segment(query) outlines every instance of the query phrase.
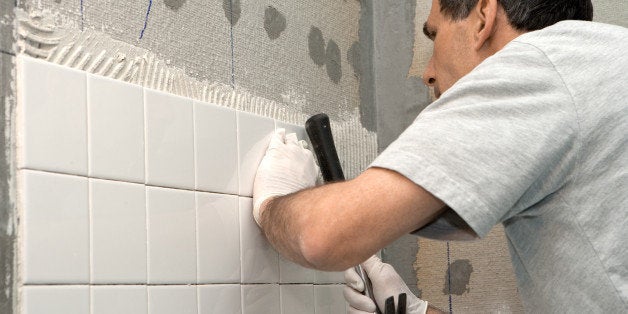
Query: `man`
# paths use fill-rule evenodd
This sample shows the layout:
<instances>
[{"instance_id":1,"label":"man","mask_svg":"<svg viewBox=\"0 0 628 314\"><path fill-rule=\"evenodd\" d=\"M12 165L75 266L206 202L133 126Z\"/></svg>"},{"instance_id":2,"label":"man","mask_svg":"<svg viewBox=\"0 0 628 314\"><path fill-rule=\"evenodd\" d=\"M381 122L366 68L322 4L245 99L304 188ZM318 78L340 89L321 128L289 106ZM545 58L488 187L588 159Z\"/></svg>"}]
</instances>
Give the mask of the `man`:
<instances>
[{"instance_id":1,"label":"man","mask_svg":"<svg viewBox=\"0 0 628 314\"><path fill-rule=\"evenodd\" d=\"M377 302L381 309L386 298L408 291L391 267L370 256L407 232L449 240L482 237L498 222L504 225L524 307L529 312L620 313L628 310L628 167L628 29L589 22L592 18L592 2L583 0L434 0L423 32L434 41L434 52L424 75L424 82L433 88L438 100L424 110L409 128L374 161L370 168L353 180L313 188L317 170L311 155L299 145L295 136L277 132L259 169L254 190L254 215L269 240L280 253L303 266L338 272L362 262L373 282ZM364 285L348 270L345 294L354 313L375 312L375 304L359 294ZM417 297L409 296L409 313L425 313L428 304Z\"/></svg>"}]
</instances>

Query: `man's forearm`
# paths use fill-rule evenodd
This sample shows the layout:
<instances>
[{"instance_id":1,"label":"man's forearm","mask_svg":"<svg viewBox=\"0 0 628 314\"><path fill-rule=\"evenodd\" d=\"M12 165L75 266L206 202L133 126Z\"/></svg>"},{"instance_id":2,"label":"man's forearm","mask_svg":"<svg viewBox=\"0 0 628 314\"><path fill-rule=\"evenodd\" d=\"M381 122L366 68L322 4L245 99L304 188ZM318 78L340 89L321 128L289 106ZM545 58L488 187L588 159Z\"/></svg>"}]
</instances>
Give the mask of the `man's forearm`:
<instances>
[{"instance_id":1,"label":"man's forearm","mask_svg":"<svg viewBox=\"0 0 628 314\"><path fill-rule=\"evenodd\" d=\"M280 254L297 263L310 268L325 268L317 262L321 250L316 247L329 242L327 236L331 237L334 235L319 231L324 229L325 222L333 219L333 205L328 203L330 199L335 199L330 194L336 193L349 183L344 182L312 188L288 195L271 199L262 205L261 226L268 240ZM342 250L339 245L338 249Z\"/></svg>"},{"instance_id":2,"label":"man's forearm","mask_svg":"<svg viewBox=\"0 0 628 314\"><path fill-rule=\"evenodd\" d=\"M444 204L426 191L397 173L382 169L369 169L357 178L349 181L324 185L285 196L272 199L264 204L260 210L261 225L268 240L281 254L304 266L331 271L340 271L359 264L401 236L419 228L437 217L443 210Z\"/></svg>"},{"instance_id":3,"label":"man's forearm","mask_svg":"<svg viewBox=\"0 0 628 314\"><path fill-rule=\"evenodd\" d=\"M261 206L265 208L261 217L261 223L265 235L268 240L280 254L290 260L306 267L313 268L313 265L304 257L300 239L303 235L301 233L302 229L298 224L301 218L297 217L299 213L290 209L294 208L292 199L296 196L290 195L273 198L267 201ZM282 228L272 227L270 226L282 226Z\"/></svg>"}]
</instances>

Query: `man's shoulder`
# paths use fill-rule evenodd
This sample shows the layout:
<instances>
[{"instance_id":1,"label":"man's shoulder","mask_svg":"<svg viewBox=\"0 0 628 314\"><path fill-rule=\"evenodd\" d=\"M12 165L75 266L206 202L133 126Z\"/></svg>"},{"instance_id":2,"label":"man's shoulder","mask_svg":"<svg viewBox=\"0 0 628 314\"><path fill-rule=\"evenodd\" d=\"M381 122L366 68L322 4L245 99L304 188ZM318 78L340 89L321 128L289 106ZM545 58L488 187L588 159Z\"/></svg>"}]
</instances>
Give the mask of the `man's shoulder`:
<instances>
[{"instance_id":1,"label":"man's shoulder","mask_svg":"<svg viewBox=\"0 0 628 314\"><path fill-rule=\"evenodd\" d=\"M594 46L605 45L609 45L613 46L624 45L628 42L628 28L620 26L595 22L585 21L566 20L536 31L529 32L521 35L512 41L514 43L523 43L533 45L542 48L547 47L572 46L587 50L587 43Z\"/></svg>"}]
</instances>

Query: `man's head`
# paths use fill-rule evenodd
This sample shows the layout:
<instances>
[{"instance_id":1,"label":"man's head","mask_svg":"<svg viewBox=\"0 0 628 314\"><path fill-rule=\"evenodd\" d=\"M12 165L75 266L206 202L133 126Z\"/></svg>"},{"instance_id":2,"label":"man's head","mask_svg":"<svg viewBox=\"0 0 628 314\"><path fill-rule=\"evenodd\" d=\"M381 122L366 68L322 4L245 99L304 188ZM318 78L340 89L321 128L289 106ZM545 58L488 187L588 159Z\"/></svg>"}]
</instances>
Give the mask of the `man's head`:
<instances>
[{"instance_id":1,"label":"man's head","mask_svg":"<svg viewBox=\"0 0 628 314\"><path fill-rule=\"evenodd\" d=\"M433 0L431 10L423 30L426 36L434 41L434 51L423 76L426 85L433 86L437 97L474 68L485 59L500 50L510 41L523 33L544 28L563 20L591 20L593 13L592 0Z\"/></svg>"}]
</instances>

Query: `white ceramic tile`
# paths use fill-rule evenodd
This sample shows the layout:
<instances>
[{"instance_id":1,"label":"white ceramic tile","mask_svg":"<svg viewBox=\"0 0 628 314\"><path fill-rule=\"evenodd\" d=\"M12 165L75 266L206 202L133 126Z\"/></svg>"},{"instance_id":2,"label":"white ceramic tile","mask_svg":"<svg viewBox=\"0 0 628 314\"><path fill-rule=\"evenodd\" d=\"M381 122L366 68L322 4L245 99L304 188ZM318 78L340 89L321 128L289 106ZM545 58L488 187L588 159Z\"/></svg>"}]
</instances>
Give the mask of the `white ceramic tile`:
<instances>
[{"instance_id":1,"label":"white ceramic tile","mask_svg":"<svg viewBox=\"0 0 628 314\"><path fill-rule=\"evenodd\" d=\"M304 126L300 126L283 122L279 121L276 121L276 127L279 128L283 128L286 130L286 134L292 133L296 134L298 139L300 140L304 140L310 144L309 137L308 137Z\"/></svg>"},{"instance_id":2,"label":"white ceramic tile","mask_svg":"<svg viewBox=\"0 0 628 314\"><path fill-rule=\"evenodd\" d=\"M242 112L238 112L238 125L239 165L239 195L244 196L252 196L252 191L255 175L260 162L264 155L268 146L270 138L274 129L275 122L271 119Z\"/></svg>"},{"instance_id":3,"label":"white ceramic tile","mask_svg":"<svg viewBox=\"0 0 628 314\"><path fill-rule=\"evenodd\" d=\"M316 271L316 278L315 283L320 284L335 284L339 283L342 284L345 282L344 279L344 272L330 272Z\"/></svg>"},{"instance_id":4,"label":"white ceramic tile","mask_svg":"<svg viewBox=\"0 0 628 314\"><path fill-rule=\"evenodd\" d=\"M148 280L150 284L183 284L196 283L197 274L196 269L197 260L196 255L196 242L195 201L194 192L152 187L147 187L148 229Z\"/></svg>"},{"instance_id":5,"label":"white ceramic tile","mask_svg":"<svg viewBox=\"0 0 628 314\"><path fill-rule=\"evenodd\" d=\"M316 278L316 271L312 269L306 268L299 265L288 260L280 255L279 257L280 273L280 283L314 283Z\"/></svg>"},{"instance_id":6,"label":"white ceramic tile","mask_svg":"<svg viewBox=\"0 0 628 314\"><path fill-rule=\"evenodd\" d=\"M89 313L89 290L88 286L26 286L22 288L22 314L82 314Z\"/></svg>"},{"instance_id":7,"label":"white ceramic tile","mask_svg":"<svg viewBox=\"0 0 628 314\"><path fill-rule=\"evenodd\" d=\"M279 259L278 254L267 241L261 230L255 222L252 215L252 198L239 197L240 217L240 228L242 271L242 283L277 283L279 280Z\"/></svg>"},{"instance_id":8,"label":"white ceramic tile","mask_svg":"<svg viewBox=\"0 0 628 314\"><path fill-rule=\"evenodd\" d=\"M302 314L313 314L315 313L313 285L283 285L280 287L281 299L281 314L288 314L297 313Z\"/></svg>"},{"instance_id":9,"label":"white ceramic tile","mask_svg":"<svg viewBox=\"0 0 628 314\"><path fill-rule=\"evenodd\" d=\"M86 73L56 65L43 61L21 56L18 60L19 83L20 115L21 140L18 144L21 149L20 159L20 167L81 175L87 175L87 132L86 99Z\"/></svg>"},{"instance_id":10,"label":"white ceramic tile","mask_svg":"<svg viewBox=\"0 0 628 314\"><path fill-rule=\"evenodd\" d=\"M91 314L111 314L115 313L142 314L146 314L148 305L147 298L147 286L91 286Z\"/></svg>"},{"instance_id":11,"label":"white ceramic tile","mask_svg":"<svg viewBox=\"0 0 628 314\"><path fill-rule=\"evenodd\" d=\"M146 125L146 180L149 185L194 189L194 146L193 107L192 100L148 89L144 90Z\"/></svg>"},{"instance_id":12,"label":"white ceramic tile","mask_svg":"<svg viewBox=\"0 0 628 314\"><path fill-rule=\"evenodd\" d=\"M315 307L315 314L343 314L347 313L347 305L343 295L343 291L344 285L314 285Z\"/></svg>"},{"instance_id":13,"label":"white ceramic tile","mask_svg":"<svg viewBox=\"0 0 628 314\"><path fill-rule=\"evenodd\" d=\"M87 81L88 93L88 114L89 162L89 173L91 177L106 178L141 183L145 183L144 172L145 168L144 141L144 113L143 92L142 87L120 81L96 76L90 74Z\"/></svg>"},{"instance_id":14,"label":"white ceramic tile","mask_svg":"<svg viewBox=\"0 0 628 314\"><path fill-rule=\"evenodd\" d=\"M149 314L198 314L197 294L197 290L196 286L150 286L148 289L148 301Z\"/></svg>"},{"instance_id":15,"label":"white ceramic tile","mask_svg":"<svg viewBox=\"0 0 628 314\"><path fill-rule=\"evenodd\" d=\"M238 194L238 174L237 133L236 112L231 109L219 107L208 103L194 102L196 169L196 186L197 190L230 194Z\"/></svg>"},{"instance_id":16,"label":"white ceramic tile","mask_svg":"<svg viewBox=\"0 0 628 314\"><path fill-rule=\"evenodd\" d=\"M91 246L92 257L91 282L100 284L113 283L146 283L147 258L146 233L146 194L144 185L93 179L90 179L91 215L91 231L92 235Z\"/></svg>"},{"instance_id":17,"label":"white ceramic tile","mask_svg":"<svg viewBox=\"0 0 628 314\"><path fill-rule=\"evenodd\" d=\"M241 275L240 262L240 235L239 220L238 197L233 195L215 194L196 192L197 215L198 271L198 282L202 284L211 283L239 283Z\"/></svg>"},{"instance_id":18,"label":"white ceramic tile","mask_svg":"<svg viewBox=\"0 0 628 314\"><path fill-rule=\"evenodd\" d=\"M198 286L199 302L199 314L213 314L217 313L226 314L238 314L242 313L241 296L241 286L236 284L237 285L216 285Z\"/></svg>"},{"instance_id":19,"label":"white ceramic tile","mask_svg":"<svg viewBox=\"0 0 628 314\"><path fill-rule=\"evenodd\" d=\"M267 285L242 285L242 314L276 314L281 313L279 284L269 284Z\"/></svg>"},{"instance_id":20,"label":"white ceramic tile","mask_svg":"<svg viewBox=\"0 0 628 314\"><path fill-rule=\"evenodd\" d=\"M22 261L23 279L25 284L51 283L62 284L66 283L79 284L89 282L89 232L88 185L86 178L24 170L21 174L22 184L21 189L23 215L23 244Z\"/></svg>"}]
</instances>

